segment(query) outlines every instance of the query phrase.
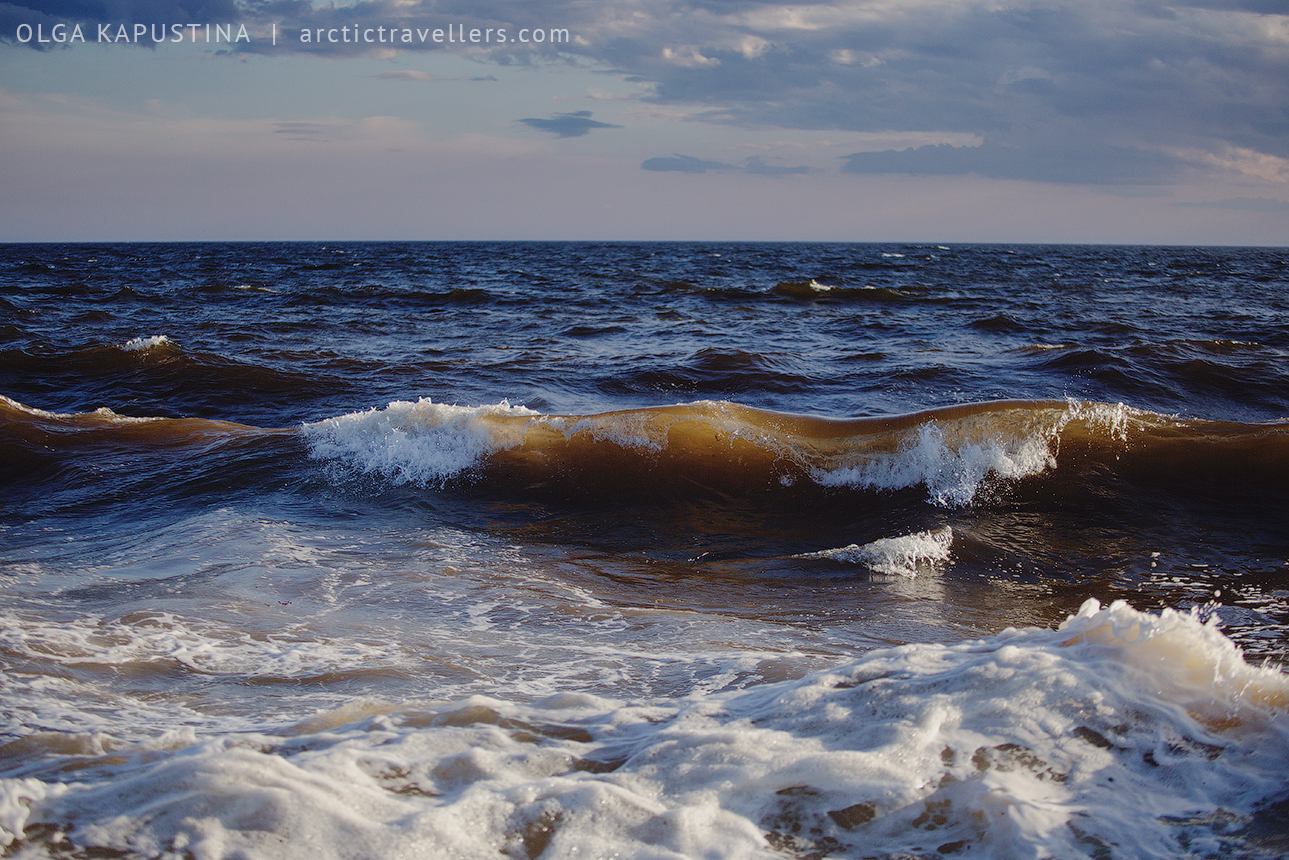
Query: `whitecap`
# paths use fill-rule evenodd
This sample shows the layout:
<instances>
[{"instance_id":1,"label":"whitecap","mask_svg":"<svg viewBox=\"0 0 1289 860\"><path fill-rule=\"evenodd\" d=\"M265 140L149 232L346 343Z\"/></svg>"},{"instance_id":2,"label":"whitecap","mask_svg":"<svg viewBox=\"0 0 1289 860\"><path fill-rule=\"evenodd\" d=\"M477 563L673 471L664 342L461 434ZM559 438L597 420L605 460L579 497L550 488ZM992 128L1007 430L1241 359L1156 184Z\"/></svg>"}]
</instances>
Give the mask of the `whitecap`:
<instances>
[{"instance_id":1,"label":"whitecap","mask_svg":"<svg viewBox=\"0 0 1289 860\"><path fill-rule=\"evenodd\" d=\"M487 455L522 444L522 434L504 439L486 419L497 416L536 416L540 413L503 402L491 406L466 407L433 403L430 398L422 398L416 402L394 401L385 407L326 419L303 427L313 458L347 462L356 465L362 472L379 474L397 483L425 484L441 482L477 466Z\"/></svg>"},{"instance_id":2,"label":"whitecap","mask_svg":"<svg viewBox=\"0 0 1289 860\"><path fill-rule=\"evenodd\" d=\"M953 535L951 527L945 526L934 530L923 531L897 537L880 539L861 545L854 544L844 547L797 555L793 558L810 559L829 559L848 564L863 564L876 573L898 576L915 577L919 571L945 564L949 561Z\"/></svg>"},{"instance_id":3,"label":"whitecap","mask_svg":"<svg viewBox=\"0 0 1289 860\"><path fill-rule=\"evenodd\" d=\"M155 348L173 344L174 343L167 335L155 335L146 337L141 336L133 338L120 346L120 348L126 351L146 351Z\"/></svg>"}]
</instances>

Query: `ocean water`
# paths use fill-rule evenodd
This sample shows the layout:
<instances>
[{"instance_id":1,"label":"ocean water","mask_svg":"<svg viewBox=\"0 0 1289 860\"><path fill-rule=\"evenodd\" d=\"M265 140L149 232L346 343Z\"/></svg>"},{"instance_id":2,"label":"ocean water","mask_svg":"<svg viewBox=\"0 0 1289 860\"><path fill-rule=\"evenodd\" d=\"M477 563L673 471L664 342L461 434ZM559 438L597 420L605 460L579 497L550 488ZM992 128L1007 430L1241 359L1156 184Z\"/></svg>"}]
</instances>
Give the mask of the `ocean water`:
<instances>
[{"instance_id":1,"label":"ocean water","mask_svg":"<svg viewBox=\"0 0 1289 860\"><path fill-rule=\"evenodd\" d=\"M1289 850L1289 249L687 243L243 243L236 244L0 245L0 848L19 858L1042 858L1272 858Z\"/></svg>"}]
</instances>

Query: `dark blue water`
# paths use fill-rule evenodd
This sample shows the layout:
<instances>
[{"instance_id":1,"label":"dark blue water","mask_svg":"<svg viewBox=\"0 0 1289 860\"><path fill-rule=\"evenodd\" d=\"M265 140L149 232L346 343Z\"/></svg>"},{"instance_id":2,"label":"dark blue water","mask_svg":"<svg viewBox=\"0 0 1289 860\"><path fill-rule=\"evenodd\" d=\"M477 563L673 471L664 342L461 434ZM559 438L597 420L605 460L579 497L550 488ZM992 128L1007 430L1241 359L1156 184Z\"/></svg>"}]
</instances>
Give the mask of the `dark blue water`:
<instances>
[{"instance_id":1,"label":"dark blue water","mask_svg":"<svg viewBox=\"0 0 1289 860\"><path fill-rule=\"evenodd\" d=\"M761 244L349 243L344 244L18 245L4 248L5 385L11 396L52 410L134 405L145 413L288 424L424 393L446 402L485 403L504 398L546 411L585 412L712 398L772 409L838 416L874 415L1001 398L1079 398L1195 417L1266 421L1289 414L1285 289L1289 268L1284 249L1184 249L1047 246L953 246ZM153 334L166 334L183 352L149 370L104 359L93 351Z\"/></svg>"},{"instance_id":2,"label":"dark blue water","mask_svg":"<svg viewBox=\"0 0 1289 860\"><path fill-rule=\"evenodd\" d=\"M341 856L611 856L859 856L1024 855L1088 856L1277 855L1284 676L1246 663L1283 664L1289 640L1289 249L689 243L196 243L0 246L0 585L5 596L0 652L2 837L34 856L277 856L310 840ZM930 747L909 736L890 755L911 761L907 786L865 758L853 785L804 753L820 719L852 726L826 743L849 750L869 730L836 714L863 712L898 736L904 723L869 700L808 705L820 672L894 673L908 708L940 708L930 673L946 646L963 647ZM652 756L679 775L704 761L698 734L649 734L691 708L729 714L731 779L656 777ZM1246 788L1149 802L1133 813L1161 824L1149 837L1105 822L1117 803L1199 779ZM771 740L742 729L768 719L795 738L796 777L751 764ZM1073 624L1091 651L1067 668L1056 627L1090 598L1132 605ZM1163 664L1202 667L1183 680L1098 679ZM1066 713L1072 702L1117 701L1145 683L1160 699ZM1008 668L1006 627L1039 628L1019 641L1026 668ZM991 723L988 683L1021 710ZM641 795L597 825L596 805L638 790ZM273 815L239 810L285 785ZM162 778L178 786L151 806L141 786ZM1047 722L1029 728L1021 703L1031 698ZM1005 655L983 673L969 648ZM872 668L906 644L903 668ZM801 703L758 711L761 694ZM1107 641L1127 656L1105 669ZM1102 808L1098 824L1067 810ZM401 751L382 760L378 734Z\"/></svg>"}]
</instances>

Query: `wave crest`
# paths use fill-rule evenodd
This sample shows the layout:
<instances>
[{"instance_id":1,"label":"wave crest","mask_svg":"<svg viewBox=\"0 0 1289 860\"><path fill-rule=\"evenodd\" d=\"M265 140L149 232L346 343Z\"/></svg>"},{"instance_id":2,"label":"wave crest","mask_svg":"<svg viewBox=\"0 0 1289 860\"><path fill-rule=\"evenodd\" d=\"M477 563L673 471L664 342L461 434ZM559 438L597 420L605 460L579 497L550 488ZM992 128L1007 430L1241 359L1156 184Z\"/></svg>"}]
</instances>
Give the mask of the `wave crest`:
<instances>
[{"instance_id":1,"label":"wave crest","mask_svg":"<svg viewBox=\"0 0 1289 860\"><path fill-rule=\"evenodd\" d=\"M433 403L430 398L422 398L416 402L396 401L383 408L331 418L302 427L314 458L350 461L366 473L380 474L396 483L438 484L474 467L489 455L522 444L522 435L504 433L496 418L537 416L535 412L503 402L497 405L473 408Z\"/></svg>"},{"instance_id":2,"label":"wave crest","mask_svg":"<svg viewBox=\"0 0 1289 860\"><path fill-rule=\"evenodd\" d=\"M400 484L441 485L464 475L485 476L543 486L555 482L592 492L618 490L651 492L700 487L719 493L773 492L787 487L892 491L924 486L932 503L944 506L971 505L983 487L1033 476L1055 468L1061 435L1073 421L1105 443L1123 444L1129 423L1151 416L1120 405L1022 401L979 404L885 418L839 420L772 412L716 400L587 415L545 415L506 403L475 407L439 404L424 398L304 425L313 458L343 462Z\"/></svg>"}]
</instances>

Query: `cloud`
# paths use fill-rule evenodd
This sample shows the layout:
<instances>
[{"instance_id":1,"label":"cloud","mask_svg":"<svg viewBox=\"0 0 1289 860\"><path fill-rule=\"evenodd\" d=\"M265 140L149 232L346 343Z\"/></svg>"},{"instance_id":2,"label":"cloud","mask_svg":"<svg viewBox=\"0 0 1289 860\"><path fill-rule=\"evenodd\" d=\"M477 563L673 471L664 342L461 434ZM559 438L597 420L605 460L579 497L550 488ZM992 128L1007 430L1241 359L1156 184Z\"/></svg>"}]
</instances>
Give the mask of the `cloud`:
<instances>
[{"instance_id":1,"label":"cloud","mask_svg":"<svg viewBox=\"0 0 1289 860\"><path fill-rule=\"evenodd\" d=\"M1240 197L1214 201L1173 203L1172 206L1183 207L1210 208L1273 214L1289 213L1289 200L1283 200L1271 198L1259 198Z\"/></svg>"},{"instance_id":2,"label":"cloud","mask_svg":"<svg viewBox=\"0 0 1289 860\"><path fill-rule=\"evenodd\" d=\"M1161 183L1196 174L1248 178L1270 177L1289 156L1289 17L1283 0L1018 0L814 0L785 4L738 0L373 0L315 5L303 0L21 0L0 5L0 37L13 41L14 25L22 20L202 21L234 19L251 24L279 23L279 43L236 44L234 51L352 56L388 51L461 51L478 60L511 65L562 62L593 66L650 86L640 100L661 110L682 109L702 122L746 129L834 130L868 134L904 133L970 136L987 141L973 153L939 150L873 155L855 153L844 168L850 172L969 173L1059 183ZM507 42L302 42L291 35L305 28L392 26L506 32ZM566 115L524 123L563 136L576 136L603 125L579 125ZM524 29L567 30L568 40L515 41Z\"/></svg>"},{"instance_id":3,"label":"cloud","mask_svg":"<svg viewBox=\"0 0 1289 860\"><path fill-rule=\"evenodd\" d=\"M245 10L232 0L121 0L17 0L17 2L0 2L0 41L16 42L17 26L43 24L46 33L55 23L82 24L88 28L87 40L94 41L93 25L100 23L152 24L227 23L243 20ZM32 38L25 46L39 49L47 48ZM150 38L142 44L152 46ZM290 4L302 0L285 0Z\"/></svg>"},{"instance_id":4,"label":"cloud","mask_svg":"<svg viewBox=\"0 0 1289 860\"><path fill-rule=\"evenodd\" d=\"M719 59L702 55L698 49L692 46L687 46L677 49L666 47L662 48L662 59L669 64L689 68L701 68L721 65Z\"/></svg>"},{"instance_id":5,"label":"cloud","mask_svg":"<svg viewBox=\"0 0 1289 860\"><path fill-rule=\"evenodd\" d=\"M811 168L804 166L788 167L765 164L761 156L752 156L747 159L743 169L745 173L769 176L779 176L803 174L808 174L812 172Z\"/></svg>"},{"instance_id":6,"label":"cloud","mask_svg":"<svg viewBox=\"0 0 1289 860\"><path fill-rule=\"evenodd\" d=\"M289 121L285 122L277 122L273 133L285 135L289 140L316 141L320 142L330 140L334 131L334 127L314 122Z\"/></svg>"},{"instance_id":7,"label":"cloud","mask_svg":"<svg viewBox=\"0 0 1289 860\"><path fill-rule=\"evenodd\" d=\"M434 76L419 70L399 70L381 73L375 77L382 79L391 80L428 81L435 80Z\"/></svg>"},{"instance_id":8,"label":"cloud","mask_svg":"<svg viewBox=\"0 0 1289 860\"><path fill-rule=\"evenodd\" d=\"M400 80L424 82L473 81L498 81L494 75L466 77L439 77L420 70L412 70L408 69L384 72L374 76L379 79L390 80Z\"/></svg>"},{"instance_id":9,"label":"cloud","mask_svg":"<svg viewBox=\"0 0 1289 860\"><path fill-rule=\"evenodd\" d=\"M655 171L674 171L694 174L707 172L708 170L717 171L736 170L734 166L720 162L703 160L689 156L676 154L671 157L657 157L648 159L642 163L641 167L646 170Z\"/></svg>"},{"instance_id":10,"label":"cloud","mask_svg":"<svg viewBox=\"0 0 1289 860\"><path fill-rule=\"evenodd\" d=\"M1185 168L1184 160L1166 153L1094 144L1079 146L1062 146L1054 144L1042 151L1027 150L986 140L981 146L926 145L915 148L853 153L844 157L843 172L859 174L957 175L974 174L992 178L1104 185L1132 184L1141 185L1155 184Z\"/></svg>"},{"instance_id":11,"label":"cloud","mask_svg":"<svg viewBox=\"0 0 1289 860\"><path fill-rule=\"evenodd\" d=\"M1173 8L1160 0L1092 0L1077 4L1027 0L1002 5L984 0L884 2L818 2L787 6L706 1L668 4L668 17L642 16L627 26L626 9L648 9L644 4L609 3L617 12L594 28L577 27L597 56L654 84L652 104L707 107L694 112L705 121L743 128L833 129L873 134L899 132L974 136L990 143L978 152L923 152L910 156L856 157L848 166L852 172L966 173L1060 183L1162 183L1198 173L1251 175L1224 155L1236 150L1276 158L1289 157L1289 15L1266 15L1276 4L1260 2L1198 2ZM658 48L681 43L712 64L679 64L658 53ZM1208 161L1171 152L1178 148L1210 153Z\"/></svg>"},{"instance_id":12,"label":"cloud","mask_svg":"<svg viewBox=\"0 0 1289 860\"><path fill-rule=\"evenodd\" d=\"M550 119L524 118L518 121L538 130L553 133L562 138L582 136L588 134L592 129L603 128L619 128L623 127L590 119L592 111L578 111L569 113L557 114Z\"/></svg>"},{"instance_id":13,"label":"cloud","mask_svg":"<svg viewBox=\"0 0 1289 860\"><path fill-rule=\"evenodd\" d=\"M727 163L699 159L695 157L676 154L671 157L657 157L648 159L640 166L647 171L672 171L688 173L704 173L708 171L738 171L750 174L769 176L779 176L812 173L812 169L806 166L786 167L765 164L760 155L747 158L742 169Z\"/></svg>"}]
</instances>

